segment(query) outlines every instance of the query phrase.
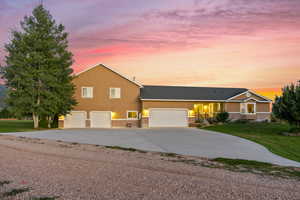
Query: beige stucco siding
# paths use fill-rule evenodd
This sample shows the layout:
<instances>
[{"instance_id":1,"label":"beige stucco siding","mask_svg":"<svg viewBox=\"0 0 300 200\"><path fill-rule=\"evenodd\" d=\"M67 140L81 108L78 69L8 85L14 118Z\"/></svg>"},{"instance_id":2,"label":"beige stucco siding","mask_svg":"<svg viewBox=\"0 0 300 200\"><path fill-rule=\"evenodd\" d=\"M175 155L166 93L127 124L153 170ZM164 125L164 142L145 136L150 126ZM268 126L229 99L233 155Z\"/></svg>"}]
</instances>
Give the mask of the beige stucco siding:
<instances>
[{"instance_id":1,"label":"beige stucco siding","mask_svg":"<svg viewBox=\"0 0 300 200\"><path fill-rule=\"evenodd\" d=\"M240 103L225 103L225 111L228 112L240 112Z\"/></svg>"},{"instance_id":2,"label":"beige stucco siding","mask_svg":"<svg viewBox=\"0 0 300 200\"><path fill-rule=\"evenodd\" d=\"M240 103L238 102L236 103L226 103L225 106L225 110L228 112L240 112ZM270 103L263 103L257 102L256 105L256 112L270 112Z\"/></svg>"},{"instance_id":3,"label":"beige stucco siding","mask_svg":"<svg viewBox=\"0 0 300 200\"><path fill-rule=\"evenodd\" d=\"M271 110L271 108L270 103L256 103L256 111L259 112L270 112Z\"/></svg>"},{"instance_id":4,"label":"beige stucco siding","mask_svg":"<svg viewBox=\"0 0 300 200\"><path fill-rule=\"evenodd\" d=\"M140 90L139 86L122 77L114 72L104 67L95 67L88 71L82 73L74 79L74 83L76 87L75 97L78 103L74 110L93 111L110 111L115 112L115 119L123 118L127 118L126 114L127 110L135 110L140 111L141 105L139 100ZM110 99L109 94L109 88L121 88L121 99ZM93 87L93 98L82 98L81 93L82 87Z\"/></svg>"},{"instance_id":5,"label":"beige stucco siding","mask_svg":"<svg viewBox=\"0 0 300 200\"><path fill-rule=\"evenodd\" d=\"M198 102L187 102L181 101L183 102L171 101L143 101L142 103L142 107L143 109L156 108L185 108L191 110L194 108L194 104L200 103Z\"/></svg>"}]
</instances>

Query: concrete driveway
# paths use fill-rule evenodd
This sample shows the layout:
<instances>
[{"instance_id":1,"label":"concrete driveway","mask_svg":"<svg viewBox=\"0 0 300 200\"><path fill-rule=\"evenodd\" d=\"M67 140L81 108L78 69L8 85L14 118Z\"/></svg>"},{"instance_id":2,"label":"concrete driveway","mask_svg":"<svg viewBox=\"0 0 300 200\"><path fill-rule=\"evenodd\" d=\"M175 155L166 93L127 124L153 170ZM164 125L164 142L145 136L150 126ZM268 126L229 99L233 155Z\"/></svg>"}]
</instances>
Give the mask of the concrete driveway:
<instances>
[{"instance_id":1,"label":"concrete driveway","mask_svg":"<svg viewBox=\"0 0 300 200\"><path fill-rule=\"evenodd\" d=\"M77 129L53 130L30 132L8 133L0 133L4 134L44 139L59 140L70 142L105 145L113 146L130 147L143 150L166 152L170 152L179 154L213 158L219 157L230 158L235 158L260 161L287 166L296 166L300 167L300 163L283 158L270 152L264 147L248 140L233 136L215 132L202 130L194 128L162 128L140 129Z\"/></svg>"}]
</instances>

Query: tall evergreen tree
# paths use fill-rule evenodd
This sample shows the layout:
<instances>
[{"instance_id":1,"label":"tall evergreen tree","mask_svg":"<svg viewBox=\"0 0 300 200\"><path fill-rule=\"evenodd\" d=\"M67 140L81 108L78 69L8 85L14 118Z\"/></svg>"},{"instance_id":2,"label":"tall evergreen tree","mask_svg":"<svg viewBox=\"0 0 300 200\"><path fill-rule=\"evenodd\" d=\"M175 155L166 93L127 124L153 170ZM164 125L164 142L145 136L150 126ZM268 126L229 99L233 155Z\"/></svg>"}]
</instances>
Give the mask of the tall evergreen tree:
<instances>
[{"instance_id":1,"label":"tall evergreen tree","mask_svg":"<svg viewBox=\"0 0 300 200\"><path fill-rule=\"evenodd\" d=\"M8 97L6 102L12 112L19 117L30 114L33 117L35 129L39 127L39 122L42 117L47 118L49 122L53 119L55 115L65 115L72 109L76 102L73 97L74 91L73 79L71 66L73 62L72 57L72 53L67 50L68 48L67 34L62 24L57 24L49 12L41 4L32 11L32 16L25 16L21 24L22 31L12 31L12 38L10 43L6 44L5 48L8 54L5 59L6 63L3 72L3 77L8 87Z\"/></svg>"},{"instance_id":2,"label":"tall evergreen tree","mask_svg":"<svg viewBox=\"0 0 300 200\"><path fill-rule=\"evenodd\" d=\"M282 96L276 97L275 102L273 105L273 112L276 117L280 119L285 120L290 123L290 124L295 125L299 128L300 128L300 81L296 84L297 85L293 84L287 86L282 89Z\"/></svg>"}]
</instances>

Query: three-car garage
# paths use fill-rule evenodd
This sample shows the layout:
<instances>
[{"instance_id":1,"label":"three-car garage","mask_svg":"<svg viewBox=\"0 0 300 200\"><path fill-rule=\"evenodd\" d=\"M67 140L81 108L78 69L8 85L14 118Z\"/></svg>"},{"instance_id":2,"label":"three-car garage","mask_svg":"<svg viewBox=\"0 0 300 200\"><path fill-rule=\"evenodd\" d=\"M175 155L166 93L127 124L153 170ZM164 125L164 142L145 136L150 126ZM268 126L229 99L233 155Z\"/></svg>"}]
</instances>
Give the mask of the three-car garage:
<instances>
[{"instance_id":1,"label":"three-car garage","mask_svg":"<svg viewBox=\"0 0 300 200\"><path fill-rule=\"evenodd\" d=\"M112 128L112 111L90 111L89 113L86 111L73 111L65 117L64 122L64 128ZM148 123L148 127L188 127L188 110L183 108L150 108L149 110ZM126 118L122 120L127 120Z\"/></svg>"}]
</instances>

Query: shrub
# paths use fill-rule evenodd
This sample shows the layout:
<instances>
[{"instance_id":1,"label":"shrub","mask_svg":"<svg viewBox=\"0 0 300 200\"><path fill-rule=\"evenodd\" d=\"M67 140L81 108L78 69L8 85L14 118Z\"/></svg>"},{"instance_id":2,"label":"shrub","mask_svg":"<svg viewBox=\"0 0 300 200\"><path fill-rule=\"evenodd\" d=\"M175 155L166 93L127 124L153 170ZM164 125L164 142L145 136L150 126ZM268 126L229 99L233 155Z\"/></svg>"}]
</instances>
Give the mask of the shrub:
<instances>
[{"instance_id":1,"label":"shrub","mask_svg":"<svg viewBox=\"0 0 300 200\"><path fill-rule=\"evenodd\" d=\"M218 122L222 122L223 123L227 122L229 117L229 113L227 112L221 112L217 114L216 117L216 121Z\"/></svg>"},{"instance_id":2,"label":"shrub","mask_svg":"<svg viewBox=\"0 0 300 200\"><path fill-rule=\"evenodd\" d=\"M209 124L213 124L217 122L216 118L210 117L206 119Z\"/></svg>"},{"instance_id":3,"label":"shrub","mask_svg":"<svg viewBox=\"0 0 300 200\"><path fill-rule=\"evenodd\" d=\"M293 127L288 131L291 133L300 133L300 128L298 127Z\"/></svg>"},{"instance_id":4,"label":"shrub","mask_svg":"<svg viewBox=\"0 0 300 200\"><path fill-rule=\"evenodd\" d=\"M2 108L4 109L0 110L0 120L1 118L4 119L13 118L14 117L9 111L7 108Z\"/></svg>"},{"instance_id":5,"label":"shrub","mask_svg":"<svg viewBox=\"0 0 300 200\"><path fill-rule=\"evenodd\" d=\"M202 119L199 119L195 120L195 123L203 123L204 120Z\"/></svg>"},{"instance_id":6,"label":"shrub","mask_svg":"<svg viewBox=\"0 0 300 200\"><path fill-rule=\"evenodd\" d=\"M280 119L277 118L273 112L271 115L271 122L280 122Z\"/></svg>"},{"instance_id":7,"label":"shrub","mask_svg":"<svg viewBox=\"0 0 300 200\"><path fill-rule=\"evenodd\" d=\"M249 120L245 119L239 119L231 122L235 123L239 123L244 124L251 122Z\"/></svg>"}]
</instances>

